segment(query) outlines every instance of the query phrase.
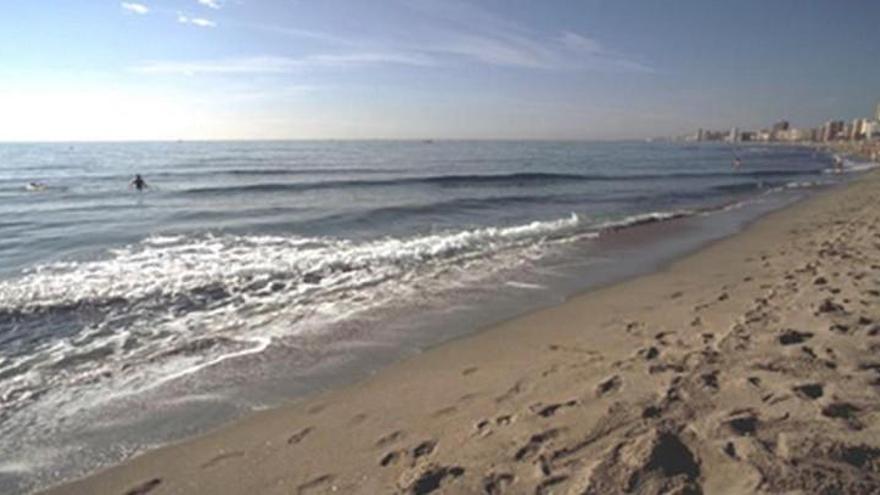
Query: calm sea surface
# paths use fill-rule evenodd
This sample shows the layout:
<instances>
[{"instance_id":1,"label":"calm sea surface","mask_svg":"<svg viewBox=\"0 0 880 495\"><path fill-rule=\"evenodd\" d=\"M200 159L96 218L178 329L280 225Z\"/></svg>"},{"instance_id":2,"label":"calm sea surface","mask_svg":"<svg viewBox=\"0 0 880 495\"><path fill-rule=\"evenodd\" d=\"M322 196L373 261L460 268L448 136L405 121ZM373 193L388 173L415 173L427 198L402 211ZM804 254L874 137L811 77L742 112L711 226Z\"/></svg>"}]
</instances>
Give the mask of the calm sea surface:
<instances>
[{"instance_id":1,"label":"calm sea surface","mask_svg":"<svg viewBox=\"0 0 880 495\"><path fill-rule=\"evenodd\" d=\"M631 273L630 268L671 256L731 232L750 219L845 177L828 174L831 158L804 148L653 143L439 142L228 142L220 143L67 144L0 144L0 492L21 492L118 461L140 450L194 433L258 407L264 407L351 378L421 348L528 309L555 303L591 285ZM625 230L644 229L650 221L655 231L631 245L615 245L611 239ZM141 173L151 187L142 194L127 187L134 173ZM731 167L735 155L744 161L741 170Z\"/></svg>"}]
</instances>

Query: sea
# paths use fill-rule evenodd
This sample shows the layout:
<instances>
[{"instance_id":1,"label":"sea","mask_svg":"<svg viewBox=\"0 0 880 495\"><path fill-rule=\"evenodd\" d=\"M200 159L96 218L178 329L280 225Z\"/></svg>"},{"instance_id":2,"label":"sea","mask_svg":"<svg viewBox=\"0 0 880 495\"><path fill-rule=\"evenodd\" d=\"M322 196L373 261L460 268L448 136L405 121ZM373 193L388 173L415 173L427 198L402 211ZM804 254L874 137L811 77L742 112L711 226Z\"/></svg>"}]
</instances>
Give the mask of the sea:
<instances>
[{"instance_id":1,"label":"sea","mask_svg":"<svg viewBox=\"0 0 880 495\"><path fill-rule=\"evenodd\" d=\"M832 156L810 148L747 143L439 141L286 141L282 142L191 142L0 144L0 493L26 493L112 465L146 450L198 434L253 411L295 401L311 393L362 379L391 363L516 315L561 303L576 294L658 268L710 242L735 233L760 216L856 176L863 165L847 163L849 174L831 174ZM141 174L149 186L142 192L130 187L133 174Z\"/></svg>"}]
</instances>

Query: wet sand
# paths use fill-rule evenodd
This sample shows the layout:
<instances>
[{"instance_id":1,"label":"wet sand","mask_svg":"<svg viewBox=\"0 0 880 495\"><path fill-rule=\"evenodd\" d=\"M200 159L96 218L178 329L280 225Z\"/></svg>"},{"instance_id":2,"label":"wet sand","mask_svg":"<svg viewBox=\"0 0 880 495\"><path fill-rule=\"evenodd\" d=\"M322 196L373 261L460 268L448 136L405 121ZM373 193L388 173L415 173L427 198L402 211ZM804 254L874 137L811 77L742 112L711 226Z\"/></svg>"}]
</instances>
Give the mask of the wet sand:
<instances>
[{"instance_id":1,"label":"wet sand","mask_svg":"<svg viewBox=\"0 0 880 495\"><path fill-rule=\"evenodd\" d=\"M588 493L877 493L880 487L880 173L873 174L761 219L742 233L716 243L659 272L579 296L559 306L527 315L444 345L387 368L361 383L322 393L296 404L258 413L196 439L156 450L89 478L58 487L49 493L155 494L164 493Z\"/></svg>"}]
</instances>

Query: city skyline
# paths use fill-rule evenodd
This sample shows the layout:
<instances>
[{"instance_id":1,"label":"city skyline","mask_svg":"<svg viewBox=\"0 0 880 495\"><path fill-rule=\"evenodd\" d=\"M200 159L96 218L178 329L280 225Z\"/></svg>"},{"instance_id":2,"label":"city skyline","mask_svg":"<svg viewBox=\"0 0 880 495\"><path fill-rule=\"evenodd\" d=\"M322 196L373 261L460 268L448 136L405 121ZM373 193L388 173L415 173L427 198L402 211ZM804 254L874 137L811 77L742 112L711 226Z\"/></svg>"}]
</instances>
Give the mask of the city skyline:
<instances>
[{"instance_id":1,"label":"city skyline","mask_svg":"<svg viewBox=\"0 0 880 495\"><path fill-rule=\"evenodd\" d=\"M880 17L880 4L864 1L803 5L794 1L766 3L751 0L715 6L696 1L678 2L672 7L660 2L615 3L599 1L571 2L395 0L370 4L351 1L141 0L128 2L21 2L7 6L0 22L0 109L0 141L259 139L631 139L690 134L697 128L758 128L784 118L797 127L815 126L832 118L847 121L872 115L880 85L880 45L872 20Z\"/></svg>"},{"instance_id":2,"label":"city skyline","mask_svg":"<svg viewBox=\"0 0 880 495\"><path fill-rule=\"evenodd\" d=\"M741 129L737 127L733 127L728 130L706 129L701 127L693 134L676 137L691 141L721 141L738 142L742 141L783 142L814 142L875 140L880 138L880 103L878 103L872 114L867 117L856 117L850 121L846 121L833 117L816 126L798 127L792 126L788 120L779 120L770 125L752 129Z\"/></svg>"}]
</instances>

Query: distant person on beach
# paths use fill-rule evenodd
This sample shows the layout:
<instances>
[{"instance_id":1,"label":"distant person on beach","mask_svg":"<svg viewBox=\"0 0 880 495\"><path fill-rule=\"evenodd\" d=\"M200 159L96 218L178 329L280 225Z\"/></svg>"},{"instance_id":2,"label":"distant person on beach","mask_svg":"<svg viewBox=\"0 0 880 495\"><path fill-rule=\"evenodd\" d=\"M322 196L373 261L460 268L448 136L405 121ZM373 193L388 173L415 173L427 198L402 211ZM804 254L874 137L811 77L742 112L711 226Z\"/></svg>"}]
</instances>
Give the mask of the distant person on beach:
<instances>
[{"instance_id":1,"label":"distant person on beach","mask_svg":"<svg viewBox=\"0 0 880 495\"><path fill-rule=\"evenodd\" d=\"M131 181L130 186L135 188L139 191L143 191L144 189L149 188L147 184L140 174L136 174L133 180Z\"/></svg>"},{"instance_id":2,"label":"distant person on beach","mask_svg":"<svg viewBox=\"0 0 880 495\"><path fill-rule=\"evenodd\" d=\"M844 163L842 159L838 156L834 156L834 169L835 173L842 173L844 168Z\"/></svg>"},{"instance_id":3,"label":"distant person on beach","mask_svg":"<svg viewBox=\"0 0 880 495\"><path fill-rule=\"evenodd\" d=\"M739 157L735 157L734 161L733 162L734 169L738 170L741 168L742 164L741 160Z\"/></svg>"}]
</instances>

